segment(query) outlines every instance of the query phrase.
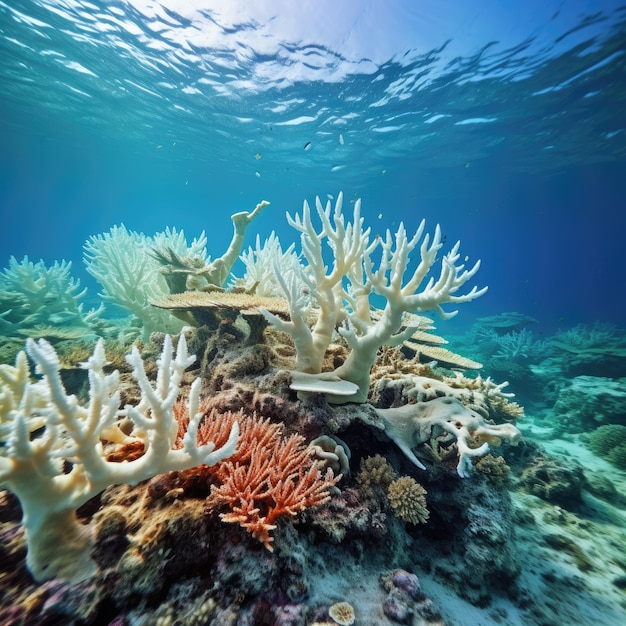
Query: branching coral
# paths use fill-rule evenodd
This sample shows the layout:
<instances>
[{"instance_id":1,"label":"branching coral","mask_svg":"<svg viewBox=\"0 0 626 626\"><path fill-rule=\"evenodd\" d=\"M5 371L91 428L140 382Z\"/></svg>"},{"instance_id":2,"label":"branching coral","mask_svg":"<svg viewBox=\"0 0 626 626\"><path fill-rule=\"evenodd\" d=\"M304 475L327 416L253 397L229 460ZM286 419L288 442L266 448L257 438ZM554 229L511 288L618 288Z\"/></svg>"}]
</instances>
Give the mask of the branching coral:
<instances>
[{"instance_id":1,"label":"branching coral","mask_svg":"<svg viewBox=\"0 0 626 626\"><path fill-rule=\"evenodd\" d=\"M322 474L311 450L306 448L303 437L299 435L282 436L281 425L252 416L240 418L241 436L238 451L228 460L215 467L211 472L220 484L212 486L208 506L221 510L220 517L224 522L237 523L271 551L273 538L270 533L276 528L276 521L281 517L288 516L293 517L306 508L323 504L330 499L330 490L342 476L334 477L331 468Z\"/></svg>"},{"instance_id":2,"label":"branching coral","mask_svg":"<svg viewBox=\"0 0 626 626\"><path fill-rule=\"evenodd\" d=\"M192 385L188 403L189 425L180 449L172 449L178 428L173 409L178 394L182 373L196 358L188 355L185 339L181 334L175 358L169 336L165 339L154 386L148 379L141 356L135 347L127 359L142 395L139 404L120 410L119 372L106 374L104 370L106 364L103 340L98 341L93 354L83 366L89 373L89 402L83 407L74 396L66 394L60 374L60 362L53 348L45 341L27 340L27 351L43 378L37 384L29 381L27 360L22 352L18 357L15 368L4 368L0 381L1 432L5 437L5 445L0 448L0 487L9 488L20 500L28 548L27 565L37 580L59 577L77 580L93 573L95 566L90 556L92 542L91 529L80 525L75 518L75 510L109 485L124 483L133 485L162 472L187 469L202 464L212 465L234 453L239 429L234 423L223 446L218 449L212 441L197 446L196 433L202 413L198 411L200 379ZM119 464L106 459L102 441L121 443L130 439L139 442L144 448L143 456ZM132 439L123 434L116 423L125 416L133 423ZM43 432L33 435L44 426Z\"/></svg>"},{"instance_id":3,"label":"branching coral","mask_svg":"<svg viewBox=\"0 0 626 626\"><path fill-rule=\"evenodd\" d=\"M132 313L141 322L143 338L147 340L153 331L176 333L183 327L183 323L165 311L154 310L150 305L150 301L165 297L169 292L165 278L161 275L157 262L149 255L153 241L143 234L127 230L125 225L111 227L110 232L91 237L84 245L84 259L87 271L99 282L103 289L100 295L104 300L115 304Z\"/></svg>"},{"instance_id":4,"label":"branching coral","mask_svg":"<svg viewBox=\"0 0 626 626\"><path fill-rule=\"evenodd\" d=\"M206 254L206 238L204 233L187 248L184 237L176 239L167 232L155 235L153 247L149 254L159 263L161 272L167 280L171 293L181 293L188 290L222 290L234 265L238 258L242 248L246 230L249 224L270 202L261 201L252 212L237 212L231 216L234 232L228 248L221 257L211 260Z\"/></svg>"},{"instance_id":5,"label":"branching coral","mask_svg":"<svg viewBox=\"0 0 626 626\"><path fill-rule=\"evenodd\" d=\"M284 252L276 235L273 230L269 237L261 244L259 236L256 237L255 248L251 246L239 256L245 267L245 273L243 278L236 278L232 280L230 286L234 289L242 289L247 292L253 292L259 296L283 296L273 266L278 265L284 273L297 266L298 258L294 250L296 244L291 244Z\"/></svg>"},{"instance_id":6,"label":"branching coral","mask_svg":"<svg viewBox=\"0 0 626 626\"><path fill-rule=\"evenodd\" d=\"M84 258L87 270L103 287L101 297L128 310L141 322L143 339L148 339L153 331L176 333L182 329L183 323L164 310L155 310L150 303L161 300L170 294L190 289L222 289L242 248L247 227L254 217L269 203L262 200L251 212L243 211L232 215L234 230L230 244L222 256L211 261L206 254L206 239L204 232L188 246L183 231L168 229L151 237L132 231L128 231L124 225L112 227L109 233L92 237L84 244Z\"/></svg>"},{"instance_id":7,"label":"branching coral","mask_svg":"<svg viewBox=\"0 0 626 626\"><path fill-rule=\"evenodd\" d=\"M10 257L9 266L0 272L0 329L4 335L21 335L28 334L42 336L36 331L40 328L53 326L60 327L83 328L83 334L89 325L96 322L101 309L84 312L81 301L87 289L80 289L80 281L71 276L71 262L61 261L48 267L42 260L34 263L25 256L19 263L15 257Z\"/></svg>"},{"instance_id":8,"label":"branching coral","mask_svg":"<svg viewBox=\"0 0 626 626\"><path fill-rule=\"evenodd\" d=\"M316 197L316 210L322 230L316 231L308 202L304 203L302 215L288 216L289 224L301 233L302 254L308 264L283 276L277 266L275 271L290 306L291 320L284 321L268 313L267 318L279 329L288 332L293 338L297 353L296 369L324 379L341 379L355 384L359 389L351 396L327 396L333 402L366 401L370 371L381 345L399 345L412 337L419 327L407 314L434 309L446 320L456 314L443 312L442 304L468 302L482 295L487 290L474 288L461 296L456 293L478 272L479 262L468 270L457 264L460 258L458 242L442 259L438 277L429 277L443 243L438 225L432 238L424 234L425 222L421 223L413 237L409 238L403 223L394 235L388 230L384 239L378 237L370 242L370 229L364 229L359 200L355 204L352 221L347 223L342 211L343 197L340 193L333 211L330 202L324 207ZM351 350L346 360L332 374L321 374L322 360L337 328ZM383 297L386 303L382 311L372 312L369 296L374 293ZM418 248L421 260L413 271L409 270L411 253ZM334 258L330 270L324 258L324 243L330 250ZM313 308L317 320L310 328L306 318ZM373 254L380 250L378 264L374 261Z\"/></svg>"},{"instance_id":9,"label":"branching coral","mask_svg":"<svg viewBox=\"0 0 626 626\"><path fill-rule=\"evenodd\" d=\"M590 326L580 324L566 331L560 331L553 338L551 342L555 347L571 352L575 352L595 348L604 348L616 343L623 343L623 339L615 325L603 322L597 322Z\"/></svg>"},{"instance_id":10,"label":"branching coral","mask_svg":"<svg viewBox=\"0 0 626 626\"><path fill-rule=\"evenodd\" d=\"M496 336L495 340L498 346L498 351L493 355L495 359L510 361L521 359L528 361L533 359L537 359L546 353L547 349L546 343L540 340L536 340L530 330L525 328L519 331L516 331L502 335Z\"/></svg>"},{"instance_id":11,"label":"branching coral","mask_svg":"<svg viewBox=\"0 0 626 626\"><path fill-rule=\"evenodd\" d=\"M395 480L389 485L387 493L390 505L398 517L403 520L415 524L420 523L424 523L428 520L429 514L426 504L426 490L410 476L404 476Z\"/></svg>"}]
</instances>

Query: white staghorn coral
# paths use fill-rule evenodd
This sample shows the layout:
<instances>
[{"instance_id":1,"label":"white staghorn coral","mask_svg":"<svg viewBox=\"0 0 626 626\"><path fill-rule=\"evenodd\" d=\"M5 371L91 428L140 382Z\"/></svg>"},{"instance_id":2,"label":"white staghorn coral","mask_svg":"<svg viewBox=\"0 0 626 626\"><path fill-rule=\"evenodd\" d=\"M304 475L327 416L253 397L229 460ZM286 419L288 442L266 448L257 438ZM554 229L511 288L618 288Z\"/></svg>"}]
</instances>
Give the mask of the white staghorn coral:
<instances>
[{"instance_id":1,"label":"white staghorn coral","mask_svg":"<svg viewBox=\"0 0 626 626\"><path fill-rule=\"evenodd\" d=\"M302 216L288 217L289 224L300 231L302 251L308 265L286 278L280 275L281 268L276 267L277 277L290 306L290 321L284 321L266 312L267 319L276 327L291 334L297 351L296 369L328 380L328 373L320 373L323 358L337 328L352 351L344 362L331 375L353 383L360 389L353 395L327 396L333 402L366 401L371 370L381 345L399 346L420 328L420 319L410 313L436 310L444 320L453 317L457 312L445 312L441 305L468 302L483 295L487 288L478 289L474 287L464 294L457 293L478 272L480 261L467 271L460 263L459 242L441 259L438 278L431 275L443 244L438 225L432 238L424 233L425 225L423 220L413 238L409 238L402 222L394 236L389 230L384 237L369 241L370 229L364 229L364 221L360 214L360 201L356 201L352 222L346 223L342 210L343 196L340 192L333 211L329 202L325 208L316 197L316 211L323 227L318 233L314 227L309 206L305 200ZM307 322L310 310L302 307L304 286L317 319L311 328ZM382 311L373 311L370 302L370 294L382 296L386 302ZM419 248L420 259L416 268L410 272L410 254ZM329 270L324 257L324 242L333 254L333 264ZM373 255L379 248L381 252L377 265L373 259ZM300 384L299 391L307 391Z\"/></svg>"},{"instance_id":2,"label":"white staghorn coral","mask_svg":"<svg viewBox=\"0 0 626 626\"><path fill-rule=\"evenodd\" d=\"M75 510L109 485L124 483L133 485L163 472L188 469L201 464L212 465L234 453L238 436L238 425L233 426L227 443L217 450L212 442L196 446L196 433L201 414L198 409L200 380L196 380L191 388L188 404L190 424L181 449L173 449L178 425L173 411L183 372L196 358L188 354L185 340L182 334L174 357L170 336L166 336L158 367L157 381L153 387L147 376L141 356L135 347L127 358L141 393L141 402L136 406L120 410L119 372L104 373L106 363L103 340L98 341L92 355L83 366L89 372L89 401L83 407L74 395L67 395L61 379L59 359L52 346L44 340L27 340L27 351L43 378L34 384L28 380L25 353L18 356L15 368L5 368L0 379L0 433L5 436L6 445L0 448L0 486L13 492L20 501L28 549L27 566L37 581L57 577L76 580L92 575L96 568L90 556L92 544L91 528L77 524ZM118 419L126 415L134 425L130 438L143 443L144 453L132 461L117 463L105 459L102 441L118 443L128 439L117 426ZM30 433L44 425L44 431L34 437Z\"/></svg>"},{"instance_id":3,"label":"white staghorn coral","mask_svg":"<svg viewBox=\"0 0 626 626\"><path fill-rule=\"evenodd\" d=\"M141 233L130 231L123 225L111 227L110 232L91 237L84 245L84 261L88 272L99 282L103 289L100 295L105 301L111 302L129 311L141 322L143 339L147 340L153 331L174 333L179 332L184 324L166 311L157 310L150 306L150 301L161 299L170 293L165 279L159 271L159 264L149 253L152 249L153 239ZM179 248L179 238L175 230L169 232L171 241ZM159 241L163 243L166 233L158 235Z\"/></svg>"},{"instance_id":4,"label":"white staghorn coral","mask_svg":"<svg viewBox=\"0 0 626 626\"><path fill-rule=\"evenodd\" d=\"M278 236L272 231L269 237L261 244L260 238L257 233L254 249L251 245L239 256L245 267L245 273L243 278L236 278L231 281L230 287L241 289L259 296L276 296L282 294L274 268L276 264L286 272L296 267L299 262L294 250L296 244L292 244L283 252Z\"/></svg>"},{"instance_id":5,"label":"white staghorn coral","mask_svg":"<svg viewBox=\"0 0 626 626\"><path fill-rule=\"evenodd\" d=\"M323 227L318 233L315 228L308 203L304 202L302 216L287 216L289 224L301 233L302 252L307 264L284 274L284 269L275 264L276 277L290 306L290 322L264 311L268 320L277 328L289 333L293 338L297 352L296 370L317 375L321 370L323 358L337 326L345 316L344 299L349 296L342 283L349 274L353 277L355 285L358 281L356 269L360 267L366 254L372 251L368 247L370 229L363 230L363 219L360 215L360 200L355 203L352 222L347 223L342 212L343 194L340 192L333 211L329 200L325 208L316 197L316 211ZM333 266L329 269L326 264L323 252L324 241L333 253ZM308 321L311 300L315 307L316 321L310 329Z\"/></svg>"}]
</instances>

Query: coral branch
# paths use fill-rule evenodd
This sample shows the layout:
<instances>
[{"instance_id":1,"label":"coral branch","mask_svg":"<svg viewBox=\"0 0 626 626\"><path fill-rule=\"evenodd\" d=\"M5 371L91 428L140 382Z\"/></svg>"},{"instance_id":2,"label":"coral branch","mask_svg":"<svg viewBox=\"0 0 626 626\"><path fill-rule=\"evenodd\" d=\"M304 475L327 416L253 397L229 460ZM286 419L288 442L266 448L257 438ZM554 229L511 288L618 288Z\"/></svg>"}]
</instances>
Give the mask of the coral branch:
<instances>
[{"instance_id":1,"label":"coral branch","mask_svg":"<svg viewBox=\"0 0 626 626\"><path fill-rule=\"evenodd\" d=\"M23 352L17 359L15 369L4 368L0 381L1 433L6 433L6 445L0 448L0 486L10 489L20 500L28 548L27 565L37 581L59 576L75 580L91 575L96 567L89 557L91 546L91 529L79 526L73 511L109 485L123 483L134 485L159 473L187 469L201 464L212 465L234 453L238 436L238 425L234 421L226 442L218 449L211 441L198 446L193 436L186 437L180 449L173 449L178 427L173 409L183 372L196 358L188 355L185 339L181 334L175 359L170 337L166 336L161 356L156 384L152 385L145 372L143 361L136 347L127 358L142 395L139 405L120 410L119 373L104 374L106 363L103 340L98 341L92 356L83 366L89 372L89 403L82 407L75 396L66 394L61 377L59 360L52 346L44 340L27 340L27 351L43 378L39 383L24 382L25 358ZM107 460L103 452L102 441L121 441L126 438L116 424L126 414L135 426L131 436L144 444L144 454L130 461L118 463ZM194 432L201 417L198 407L199 381L192 388L188 405L190 433ZM31 433L42 425L43 433L34 438Z\"/></svg>"},{"instance_id":2,"label":"coral branch","mask_svg":"<svg viewBox=\"0 0 626 626\"><path fill-rule=\"evenodd\" d=\"M304 446L304 439L298 435L282 438L280 426L253 416L241 419L241 436L239 449L232 457L215 468L214 472L220 481L219 485L213 486L208 502L210 507L227 510L219 514L223 522L237 523L249 532L269 550L273 551L271 531L275 529L278 518L285 516L295 516L308 507L321 505L330 499L330 490L341 477L334 477L331 469L323 476L312 456L311 451Z\"/></svg>"}]
</instances>

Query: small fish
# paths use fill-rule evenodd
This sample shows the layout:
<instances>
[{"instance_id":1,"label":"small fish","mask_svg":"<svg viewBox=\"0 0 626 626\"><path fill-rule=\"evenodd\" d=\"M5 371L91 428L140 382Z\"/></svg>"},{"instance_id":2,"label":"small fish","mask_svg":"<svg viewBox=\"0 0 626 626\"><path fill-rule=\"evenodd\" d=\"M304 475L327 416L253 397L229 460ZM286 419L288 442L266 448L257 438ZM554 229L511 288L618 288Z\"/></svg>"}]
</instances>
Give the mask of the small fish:
<instances>
[{"instance_id":1,"label":"small fish","mask_svg":"<svg viewBox=\"0 0 626 626\"><path fill-rule=\"evenodd\" d=\"M259 171L255 171L255 176L259 178L261 177L261 173Z\"/></svg>"},{"instance_id":2,"label":"small fish","mask_svg":"<svg viewBox=\"0 0 626 626\"><path fill-rule=\"evenodd\" d=\"M344 145L344 138L342 134L340 132L339 137L339 143L340 145Z\"/></svg>"},{"instance_id":3,"label":"small fish","mask_svg":"<svg viewBox=\"0 0 626 626\"><path fill-rule=\"evenodd\" d=\"M261 154L257 152L254 156L255 159L258 160L262 158L262 155Z\"/></svg>"},{"instance_id":4,"label":"small fish","mask_svg":"<svg viewBox=\"0 0 626 626\"><path fill-rule=\"evenodd\" d=\"M311 144L312 145L310 141L309 141L304 144L304 150L307 151L311 148Z\"/></svg>"}]
</instances>

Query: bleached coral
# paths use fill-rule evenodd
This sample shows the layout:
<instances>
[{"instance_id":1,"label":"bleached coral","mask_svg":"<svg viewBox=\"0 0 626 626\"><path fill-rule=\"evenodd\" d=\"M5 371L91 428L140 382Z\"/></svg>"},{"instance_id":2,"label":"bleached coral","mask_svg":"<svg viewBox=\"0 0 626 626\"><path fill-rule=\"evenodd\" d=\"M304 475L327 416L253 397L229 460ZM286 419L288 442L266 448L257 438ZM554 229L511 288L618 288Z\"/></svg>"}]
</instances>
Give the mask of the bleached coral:
<instances>
[{"instance_id":1,"label":"bleached coral","mask_svg":"<svg viewBox=\"0 0 626 626\"><path fill-rule=\"evenodd\" d=\"M269 237L261 244L260 238L257 234L254 248L251 246L239 256L245 267L245 273L243 278L236 278L232 280L230 286L234 288L242 289L248 292L252 291L259 296L272 296L283 295L278 282L277 276L273 267L277 265L285 272L289 272L297 266L298 258L294 250L296 244L291 244L287 249L283 251L278 237L273 230Z\"/></svg>"},{"instance_id":2,"label":"bleached coral","mask_svg":"<svg viewBox=\"0 0 626 626\"><path fill-rule=\"evenodd\" d=\"M228 247L223 255L213 260L206 253L206 237L203 233L190 244L185 240L184 232L169 228L151 237L132 231L128 231L124 225L112 227L108 233L92 236L84 245L84 259L87 271L103 286L102 298L131 312L141 322L143 339L147 340L152 332L178 333L183 327L183 322L173 316L166 310L157 310L151 306L151 302L161 301L171 293L176 293L186 290L222 289L241 251L246 230L250 222L269 202L261 201L252 212L245 211L236 213L231 216L234 232Z\"/></svg>"},{"instance_id":3,"label":"bleached coral","mask_svg":"<svg viewBox=\"0 0 626 626\"><path fill-rule=\"evenodd\" d=\"M339 194L334 210L328 202L325 208L316 197L316 210L322 230L316 231L308 202L304 202L302 215L287 216L289 224L301 233L302 252L307 265L283 276L279 267L274 268L290 308L290 320L286 321L268 313L269 322L292 336L296 349L296 369L326 379L329 375L321 373L323 358L337 328L351 350L346 360L330 376L351 382L359 388L354 394L347 396L327 395L332 402L364 401L368 393L370 370L382 345L400 345L420 329L420 318L409 314L420 311L435 310L444 320L454 316L457 312L444 312L442 304L469 302L487 291L474 287L465 294L456 294L478 271L480 262L467 271L459 262L460 257L458 241L441 260L438 278L430 276L443 243L438 225L432 238L424 233L425 221L421 223L413 237L409 238L402 223L394 235L388 230L384 239L379 237L370 242L370 228L365 229L359 201L355 203L352 221L347 223L342 211L343 195ZM382 311L372 311L370 296L374 294L384 297L385 305ZM414 270L410 270L410 254L417 248L420 254L420 261ZM325 260L325 244L332 255L332 267ZM307 317L315 315L316 320L310 328ZM378 262L372 257L376 251L380 251Z\"/></svg>"},{"instance_id":4,"label":"bleached coral","mask_svg":"<svg viewBox=\"0 0 626 626\"><path fill-rule=\"evenodd\" d=\"M440 377L439 379L410 372L391 372L386 368L372 384L372 395L379 400L385 396L395 398L403 403L424 402L440 397L449 397L457 399L465 406L486 418L499 418L511 421L523 416L523 408L513 400L515 394L504 391L509 384L507 381L497 384L489 377L478 376L474 378L467 378L458 372L454 372L454 377Z\"/></svg>"},{"instance_id":5,"label":"bleached coral","mask_svg":"<svg viewBox=\"0 0 626 626\"><path fill-rule=\"evenodd\" d=\"M87 327L96 320L100 311L92 310L85 312L80 301L86 293L86 289L81 289L79 280L71 275L72 264L63 260L47 267L43 260L31 262L26 255L20 262L13 255L9 261L9 266L0 272L0 329L4 335L20 335L27 331L35 333L36 328L44 326L78 326Z\"/></svg>"},{"instance_id":6,"label":"bleached coral","mask_svg":"<svg viewBox=\"0 0 626 626\"><path fill-rule=\"evenodd\" d=\"M150 301L165 297L169 292L166 280L159 271L159 265L149 253L152 248L153 240L142 233L130 231L123 225L111 227L109 232L91 237L84 245L84 259L87 271L99 282L103 289L100 295L105 301L113 303L132 313L141 322L143 339L147 340L153 331L175 333L179 332L183 326L182 322L170 315L167 311L155 310L150 305Z\"/></svg>"},{"instance_id":7,"label":"bleached coral","mask_svg":"<svg viewBox=\"0 0 626 626\"><path fill-rule=\"evenodd\" d=\"M472 458L485 456L489 451L489 443L498 445L503 438L515 445L522 434L513 424L491 424L477 413L467 408L454 397L437 397L426 402L420 402L387 409L375 409L385 424L385 432L389 437L402 451L408 459L421 469L425 469L424 465L415 455L412 449L419 444L428 443L442 449L455 445L458 458L457 472L462 479L468 476L472 466Z\"/></svg>"},{"instance_id":8,"label":"bleached coral","mask_svg":"<svg viewBox=\"0 0 626 626\"><path fill-rule=\"evenodd\" d=\"M34 383L28 380L26 358L21 352L13 369L4 369L0 381L0 423L5 445L0 446L0 487L11 490L20 500L28 549L27 564L36 580L58 577L75 580L91 575L96 567L89 554L92 546L92 528L77 523L75 510L109 485L123 483L134 485L162 472L187 469L202 464L211 465L231 455L236 449L238 426L234 423L226 444L217 449L212 442L197 446L196 434L202 414L199 410L200 378L193 383L188 400L189 425L181 447L174 450L178 427L173 408L178 396L182 374L196 358L188 354L185 340L182 334L174 357L170 336L165 339L154 386L148 379L140 353L135 346L127 358L141 393L141 400L136 407L128 406L120 410L119 372L104 373L106 363L103 340L97 343L93 354L83 366L89 373L89 402L82 406L76 397L66 393L61 377L59 359L52 346L44 340L28 340L26 349L43 379ZM118 421L125 416L134 424L130 440L143 444L144 453L134 460L118 463L106 459L102 442L123 443L130 439L118 428ZM44 426L43 432L32 437L33 431Z\"/></svg>"}]
</instances>

